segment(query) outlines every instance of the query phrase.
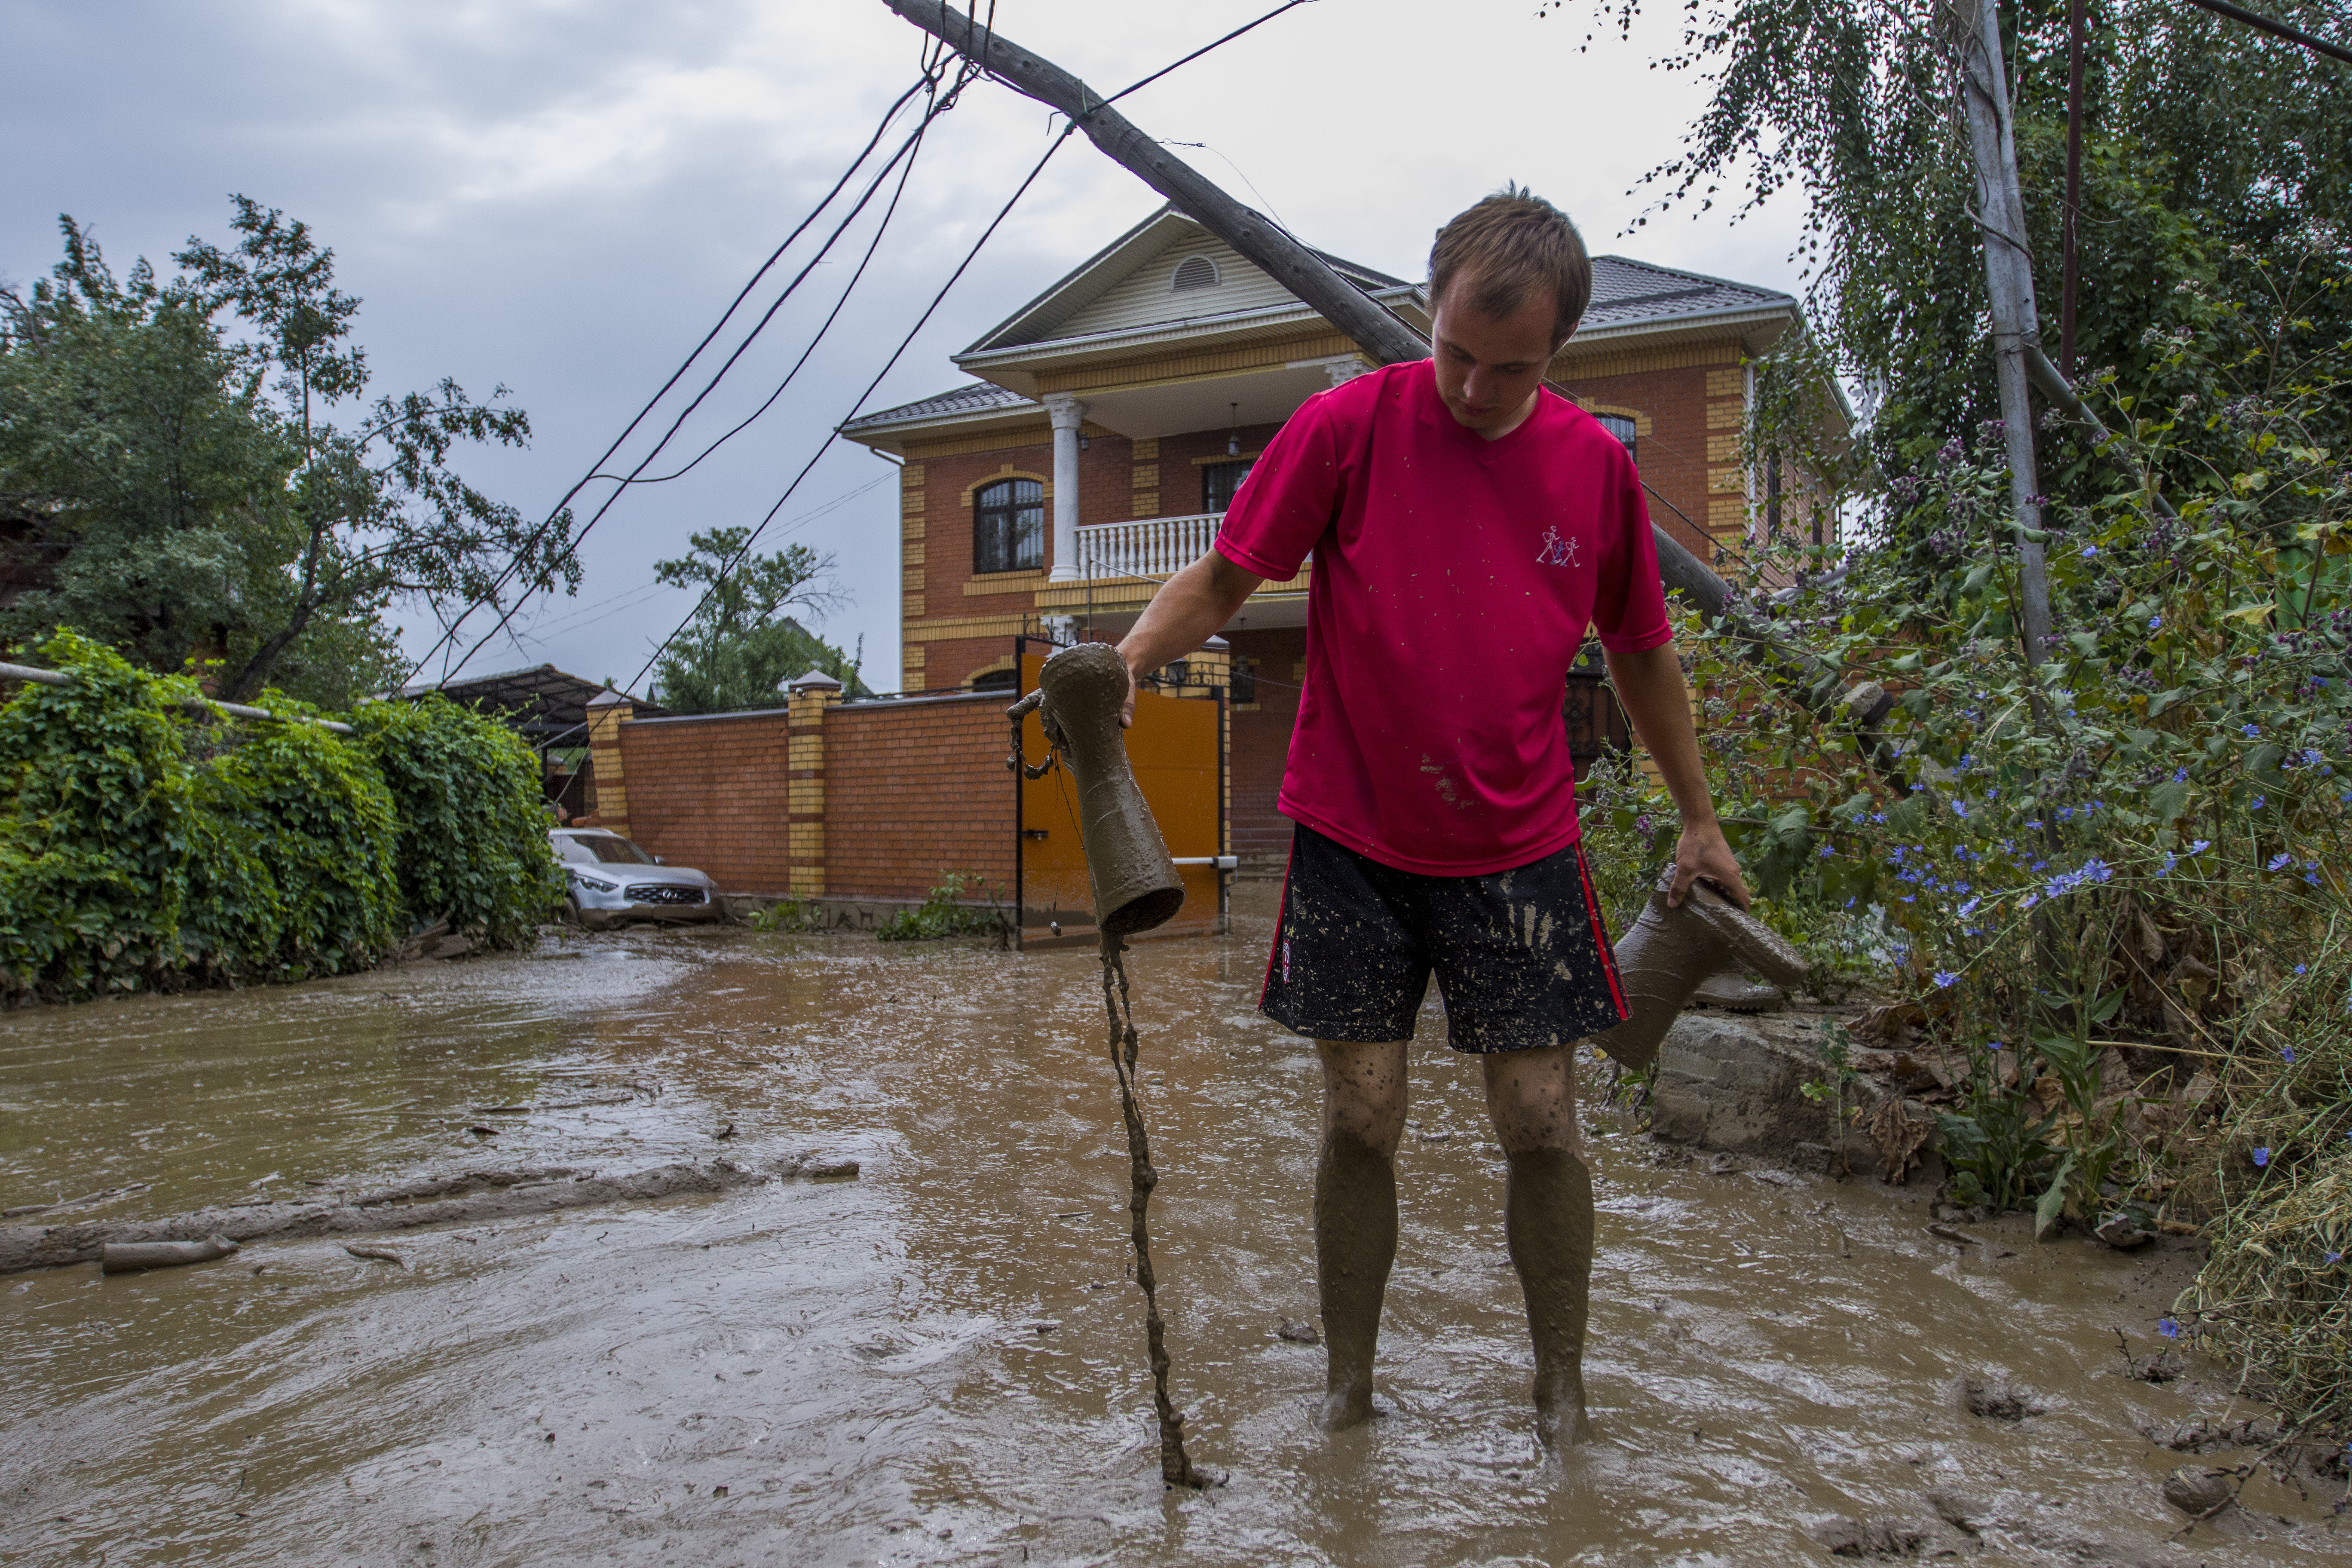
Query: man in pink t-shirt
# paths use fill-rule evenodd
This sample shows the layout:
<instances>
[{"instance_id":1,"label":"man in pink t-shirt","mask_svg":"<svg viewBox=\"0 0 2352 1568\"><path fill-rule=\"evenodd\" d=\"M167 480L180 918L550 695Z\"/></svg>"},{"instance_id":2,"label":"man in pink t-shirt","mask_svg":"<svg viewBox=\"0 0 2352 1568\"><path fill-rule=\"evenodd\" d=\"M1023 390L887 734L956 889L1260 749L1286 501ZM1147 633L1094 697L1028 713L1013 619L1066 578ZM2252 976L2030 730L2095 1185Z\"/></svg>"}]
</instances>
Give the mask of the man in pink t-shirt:
<instances>
[{"instance_id":1,"label":"man in pink t-shirt","mask_svg":"<svg viewBox=\"0 0 2352 1568\"><path fill-rule=\"evenodd\" d=\"M1590 300L1591 265L1572 224L1550 205L1511 186L1458 216L1439 233L1429 264L1434 359L1388 366L1308 399L1270 443L1233 502L1212 551L1166 584L1118 649L1135 677L1190 653L1227 623L1264 580L1287 581L1313 552L1304 687L1279 804L1297 826L1262 1008L1318 1043L1326 1093L1314 1215L1328 1366L1322 1420L1335 1429L1370 1417L1380 1310L1398 1233L1393 1160L1406 1113L1406 1047L1432 973L1441 984L1453 1047L1482 1055L1488 1107L1507 1161L1506 1237L1525 1293L1535 1356L1538 1434L1552 1444L1586 1432L1580 1368L1593 1231L1592 1191L1577 1131L1572 1047L1627 1016L1605 931L1585 872L1563 717L1564 677L1591 630L1599 635L1615 691L1683 816L1671 903L1704 876L1744 905L1747 895L1706 785L1639 481L1628 453L1594 419L1540 384Z\"/></svg>"}]
</instances>

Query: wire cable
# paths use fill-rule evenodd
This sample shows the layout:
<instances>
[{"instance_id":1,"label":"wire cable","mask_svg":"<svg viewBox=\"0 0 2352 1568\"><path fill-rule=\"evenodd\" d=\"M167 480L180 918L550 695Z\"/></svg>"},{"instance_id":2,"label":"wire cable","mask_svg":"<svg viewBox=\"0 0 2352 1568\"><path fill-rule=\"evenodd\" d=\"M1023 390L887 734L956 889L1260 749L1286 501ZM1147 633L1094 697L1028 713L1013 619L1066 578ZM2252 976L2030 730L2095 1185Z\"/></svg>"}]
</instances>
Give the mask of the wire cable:
<instances>
[{"instance_id":1,"label":"wire cable","mask_svg":"<svg viewBox=\"0 0 2352 1568\"><path fill-rule=\"evenodd\" d=\"M826 194L769 255L704 336L578 481L564 493L489 592L494 595L510 580L523 555L538 545L571 502L669 393L723 330L749 296L788 250L840 195L881 141L906 105L928 88L936 89L937 74L927 70L886 109L870 138ZM448 624L442 638L411 666L412 672L422 668L455 637L457 627L484 601L479 596Z\"/></svg>"},{"instance_id":2,"label":"wire cable","mask_svg":"<svg viewBox=\"0 0 2352 1568\"><path fill-rule=\"evenodd\" d=\"M838 421L759 524L749 534L732 560L724 564L688 616L663 639L629 685L634 688L649 673L676 639L702 612L728 575L747 557L762 532L839 437L841 426L850 422L906 352L987 243L1077 127L1073 121L1058 135L981 235L877 373L860 394L842 420Z\"/></svg>"},{"instance_id":3,"label":"wire cable","mask_svg":"<svg viewBox=\"0 0 2352 1568\"><path fill-rule=\"evenodd\" d=\"M950 108L971 76L966 72L943 98L936 94L922 121L876 175L816 253L801 268L727 359L626 477L618 477L618 485L567 543L566 553L572 552L632 485L641 482L640 477L724 379L801 285L824 259L903 159L898 183L871 244L840 298L783 382L761 407L761 413L773 403L813 353L841 312L869 263L909 178L923 139L933 121ZM442 675L444 679L468 662L480 648L501 633L530 596L527 593L503 610L498 622ZM725 434L678 473L682 474L752 421L749 419Z\"/></svg>"},{"instance_id":4,"label":"wire cable","mask_svg":"<svg viewBox=\"0 0 2352 1568\"><path fill-rule=\"evenodd\" d=\"M1183 57L1171 64L1142 79L1104 100L1101 107L1106 107L1158 80L1187 64L1235 39L1298 5L1314 3L1314 0L1286 0L1286 3Z\"/></svg>"}]
</instances>

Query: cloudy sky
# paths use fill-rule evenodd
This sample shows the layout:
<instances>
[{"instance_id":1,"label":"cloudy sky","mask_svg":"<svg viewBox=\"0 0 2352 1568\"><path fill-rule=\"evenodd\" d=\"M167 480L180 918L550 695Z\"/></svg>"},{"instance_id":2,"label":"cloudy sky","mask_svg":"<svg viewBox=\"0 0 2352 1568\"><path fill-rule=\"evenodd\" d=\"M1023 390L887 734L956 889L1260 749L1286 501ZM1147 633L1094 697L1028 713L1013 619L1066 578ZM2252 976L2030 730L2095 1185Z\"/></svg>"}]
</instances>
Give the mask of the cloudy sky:
<instances>
[{"instance_id":1,"label":"cloudy sky","mask_svg":"<svg viewBox=\"0 0 2352 1568\"><path fill-rule=\"evenodd\" d=\"M54 264L60 212L88 225L118 267L225 233L231 191L305 218L337 252L340 284L366 300L359 322L380 393L455 377L478 394L504 382L535 423L530 452L467 457L467 475L530 514L543 514L627 423L840 171L917 71L919 35L874 0L0 0L14 64L0 115L10 165L0 218L0 275L22 284ZM1628 43L1605 31L1586 49L1580 12L1538 19L1536 0L1316 0L1134 95L1121 108L1243 201L1270 211L1309 244L1413 279L1436 226L1506 178L1526 182L1577 216L1591 247L1794 290L1792 203L1735 224L1727 209L1673 211L1627 233L1652 201L1639 176L1675 150L1700 100L1696 84L1648 67L1680 35L1681 7L1663 5ZM825 342L766 415L684 480L634 489L587 538L579 595L531 604L466 665L469 673L543 663L627 684L691 603L652 578L696 530L758 522L822 444L1056 130L1043 108L982 81L933 127L877 258ZM1154 194L1073 138L866 406L888 406L959 383L948 358L1159 204ZM833 556L847 602L820 629L846 647L863 640L868 679L887 690L898 672L895 510L883 460L836 444L777 514L761 546L801 540ZM1274 0L999 0L1001 32L1112 92L1270 7ZM768 396L835 302L871 231L863 222L778 316L677 440L690 456ZM439 633L421 606L399 616L417 656Z\"/></svg>"}]
</instances>

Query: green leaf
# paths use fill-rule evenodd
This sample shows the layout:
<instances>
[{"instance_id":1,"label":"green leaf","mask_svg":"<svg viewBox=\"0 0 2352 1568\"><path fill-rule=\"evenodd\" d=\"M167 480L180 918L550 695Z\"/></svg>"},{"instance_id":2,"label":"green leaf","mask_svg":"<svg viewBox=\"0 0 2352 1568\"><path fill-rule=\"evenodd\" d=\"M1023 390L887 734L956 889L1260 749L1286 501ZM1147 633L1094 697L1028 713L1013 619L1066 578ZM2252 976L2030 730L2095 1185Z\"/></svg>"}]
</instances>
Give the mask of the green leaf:
<instances>
[{"instance_id":1,"label":"green leaf","mask_svg":"<svg viewBox=\"0 0 2352 1568\"><path fill-rule=\"evenodd\" d=\"M2072 1179L2075 1165L2075 1153L2070 1150L2052 1173L2049 1185L2035 1205L2035 1240L2042 1240L2062 1217L2066 1201L2068 1184Z\"/></svg>"}]
</instances>

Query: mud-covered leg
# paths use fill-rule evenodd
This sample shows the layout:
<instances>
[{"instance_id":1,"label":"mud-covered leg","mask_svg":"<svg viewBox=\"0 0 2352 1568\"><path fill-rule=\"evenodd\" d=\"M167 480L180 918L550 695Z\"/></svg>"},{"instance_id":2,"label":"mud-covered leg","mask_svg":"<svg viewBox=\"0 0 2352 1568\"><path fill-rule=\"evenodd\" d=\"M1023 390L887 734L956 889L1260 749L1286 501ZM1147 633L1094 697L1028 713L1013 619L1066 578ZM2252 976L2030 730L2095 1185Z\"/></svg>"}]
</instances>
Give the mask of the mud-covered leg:
<instances>
[{"instance_id":1,"label":"mud-covered leg","mask_svg":"<svg viewBox=\"0 0 2352 1568\"><path fill-rule=\"evenodd\" d=\"M1511 1258L1522 1284L1536 1364L1534 1393L1538 1436L1549 1447L1589 1437L1581 1373L1594 1230L1593 1189L1576 1126L1572 1058L1558 1047L1486 1058L1488 1104L1507 1163L1506 1233Z\"/></svg>"},{"instance_id":2,"label":"mud-covered leg","mask_svg":"<svg viewBox=\"0 0 2352 1568\"><path fill-rule=\"evenodd\" d=\"M1404 1118L1406 1048L1404 1042L1320 1042L1325 1084L1325 1118L1314 1201L1318 1282L1328 1357L1327 1393L1320 1417L1326 1429L1338 1430L1372 1416L1372 1370L1383 1297L1397 1247L1398 1214L1393 1161Z\"/></svg>"}]
</instances>

